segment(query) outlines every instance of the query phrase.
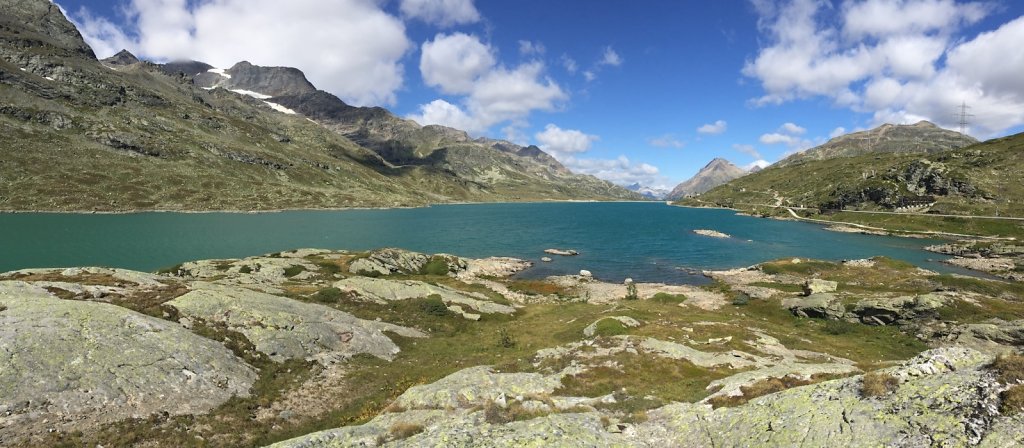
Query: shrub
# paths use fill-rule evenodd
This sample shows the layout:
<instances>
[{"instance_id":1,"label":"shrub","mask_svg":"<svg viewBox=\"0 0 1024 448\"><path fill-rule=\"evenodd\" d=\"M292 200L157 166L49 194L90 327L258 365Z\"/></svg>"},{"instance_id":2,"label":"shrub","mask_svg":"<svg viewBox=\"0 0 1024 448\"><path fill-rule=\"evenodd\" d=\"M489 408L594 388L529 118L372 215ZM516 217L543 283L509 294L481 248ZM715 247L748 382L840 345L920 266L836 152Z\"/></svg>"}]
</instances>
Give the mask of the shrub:
<instances>
[{"instance_id":1,"label":"shrub","mask_svg":"<svg viewBox=\"0 0 1024 448\"><path fill-rule=\"evenodd\" d=\"M629 280L626 284L626 293L625 300L638 300L638 293L636 284Z\"/></svg>"},{"instance_id":2,"label":"shrub","mask_svg":"<svg viewBox=\"0 0 1024 448\"><path fill-rule=\"evenodd\" d=\"M628 330L622 323L615 319L607 318L599 321L596 326L595 331L595 335L600 336L613 336L626 334Z\"/></svg>"},{"instance_id":3,"label":"shrub","mask_svg":"<svg viewBox=\"0 0 1024 448\"><path fill-rule=\"evenodd\" d=\"M160 269L156 272L159 274L164 274L177 275L182 268L183 264L177 264L170 267Z\"/></svg>"},{"instance_id":4,"label":"shrub","mask_svg":"<svg viewBox=\"0 0 1024 448\"><path fill-rule=\"evenodd\" d=\"M734 298L732 302L733 306L744 306L749 304L750 300L750 296L744 293L738 293Z\"/></svg>"},{"instance_id":5,"label":"shrub","mask_svg":"<svg viewBox=\"0 0 1024 448\"><path fill-rule=\"evenodd\" d=\"M1001 401L1000 408L1000 412L1005 415L1015 415L1024 410L1024 385L1015 385L1000 394Z\"/></svg>"},{"instance_id":6,"label":"shrub","mask_svg":"<svg viewBox=\"0 0 1024 448\"><path fill-rule=\"evenodd\" d=\"M861 395L866 398L881 397L889 394L895 391L899 387L899 382L897 378L888 373L876 372L866 373L862 379Z\"/></svg>"},{"instance_id":7,"label":"shrub","mask_svg":"<svg viewBox=\"0 0 1024 448\"><path fill-rule=\"evenodd\" d=\"M253 271L251 267L247 265L244 266L243 266L239 269L239 273L246 274L248 274L252 272Z\"/></svg>"},{"instance_id":8,"label":"shrub","mask_svg":"<svg viewBox=\"0 0 1024 448\"><path fill-rule=\"evenodd\" d=\"M1024 355L1014 354L999 355L989 367L994 370L997 376L998 381L1004 384L1015 384L1024 382Z\"/></svg>"},{"instance_id":9,"label":"shrub","mask_svg":"<svg viewBox=\"0 0 1024 448\"><path fill-rule=\"evenodd\" d=\"M341 289L334 287L330 287L319 290L311 298L315 301L325 303L336 303L343 297L344 293Z\"/></svg>"},{"instance_id":10,"label":"shrub","mask_svg":"<svg viewBox=\"0 0 1024 448\"><path fill-rule=\"evenodd\" d=\"M421 301L420 305L420 310L429 315L440 317L447 316L450 312L445 304L439 295L434 294Z\"/></svg>"},{"instance_id":11,"label":"shrub","mask_svg":"<svg viewBox=\"0 0 1024 448\"><path fill-rule=\"evenodd\" d=\"M290 278L298 275L306 270L305 266L299 265L294 265L289 267L284 270L284 276Z\"/></svg>"},{"instance_id":12,"label":"shrub","mask_svg":"<svg viewBox=\"0 0 1024 448\"><path fill-rule=\"evenodd\" d=\"M422 425L405 422L400 422L392 425L389 430L389 435L391 436L391 440L401 440L423 432L424 429Z\"/></svg>"},{"instance_id":13,"label":"shrub","mask_svg":"<svg viewBox=\"0 0 1024 448\"><path fill-rule=\"evenodd\" d=\"M516 345L516 341L506 328L503 327L498 330L499 342L499 347L504 348L514 348Z\"/></svg>"},{"instance_id":14,"label":"shrub","mask_svg":"<svg viewBox=\"0 0 1024 448\"><path fill-rule=\"evenodd\" d=\"M321 262L316 264L320 268L321 272L327 275L332 275L337 274L341 272L341 267L335 263L329 262Z\"/></svg>"},{"instance_id":15,"label":"shrub","mask_svg":"<svg viewBox=\"0 0 1024 448\"><path fill-rule=\"evenodd\" d=\"M687 298L683 295L674 295L662 292L659 292L653 296L651 300L663 304L678 304L684 302Z\"/></svg>"},{"instance_id":16,"label":"shrub","mask_svg":"<svg viewBox=\"0 0 1024 448\"><path fill-rule=\"evenodd\" d=\"M421 267L420 274L423 275L446 276L449 272L449 267L447 261L442 257L433 257L431 260Z\"/></svg>"},{"instance_id":17,"label":"shrub","mask_svg":"<svg viewBox=\"0 0 1024 448\"><path fill-rule=\"evenodd\" d=\"M852 333L856 328L857 324L842 320L827 320L822 329L826 333L832 335L842 335Z\"/></svg>"}]
</instances>

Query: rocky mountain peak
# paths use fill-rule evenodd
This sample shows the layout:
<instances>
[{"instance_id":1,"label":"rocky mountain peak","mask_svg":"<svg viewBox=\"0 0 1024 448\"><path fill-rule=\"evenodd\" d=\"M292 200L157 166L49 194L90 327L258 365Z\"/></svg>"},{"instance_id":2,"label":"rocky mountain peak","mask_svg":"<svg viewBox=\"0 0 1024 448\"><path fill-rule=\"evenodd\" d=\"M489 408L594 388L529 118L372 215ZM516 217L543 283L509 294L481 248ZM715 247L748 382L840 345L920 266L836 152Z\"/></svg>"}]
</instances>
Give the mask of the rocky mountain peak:
<instances>
[{"instance_id":1,"label":"rocky mountain peak","mask_svg":"<svg viewBox=\"0 0 1024 448\"><path fill-rule=\"evenodd\" d=\"M727 183L732 180L741 177L748 173L727 160L720 158L715 158L690 179L677 185L668 196L669 199L678 199L687 196L700 194L720 185Z\"/></svg>"},{"instance_id":2,"label":"rocky mountain peak","mask_svg":"<svg viewBox=\"0 0 1024 448\"><path fill-rule=\"evenodd\" d=\"M136 56L127 50L124 49L112 56L101 61L105 64L115 66L129 66L141 62Z\"/></svg>"},{"instance_id":3,"label":"rocky mountain peak","mask_svg":"<svg viewBox=\"0 0 1024 448\"><path fill-rule=\"evenodd\" d=\"M247 61L242 61L225 70L208 69L195 75L194 80L195 84L201 87L208 88L218 87L233 90L242 90L272 97L310 94L317 91L314 85L309 82L301 70L290 67L266 67L255 65Z\"/></svg>"},{"instance_id":4,"label":"rocky mountain peak","mask_svg":"<svg viewBox=\"0 0 1024 448\"><path fill-rule=\"evenodd\" d=\"M777 163L778 166L786 166L809 160L821 160L839 157L851 157L871 153L933 153L966 146L979 142L972 137L955 131L944 129L928 121L920 121L910 125L884 124L870 130L851 133L833 138L824 144L801 153L795 154Z\"/></svg>"},{"instance_id":5,"label":"rocky mountain peak","mask_svg":"<svg viewBox=\"0 0 1024 448\"><path fill-rule=\"evenodd\" d=\"M96 56L90 46L86 43L77 29L66 17L58 5L48 0L0 0L0 34L0 39L7 42L3 47L4 52L0 55L10 60L12 55L3 54L11 48L28 48L39 47L40 42L52 47L80 56L95 60ZM12 34L11 29L19 30Z\"/></svg>"}]
</instances>

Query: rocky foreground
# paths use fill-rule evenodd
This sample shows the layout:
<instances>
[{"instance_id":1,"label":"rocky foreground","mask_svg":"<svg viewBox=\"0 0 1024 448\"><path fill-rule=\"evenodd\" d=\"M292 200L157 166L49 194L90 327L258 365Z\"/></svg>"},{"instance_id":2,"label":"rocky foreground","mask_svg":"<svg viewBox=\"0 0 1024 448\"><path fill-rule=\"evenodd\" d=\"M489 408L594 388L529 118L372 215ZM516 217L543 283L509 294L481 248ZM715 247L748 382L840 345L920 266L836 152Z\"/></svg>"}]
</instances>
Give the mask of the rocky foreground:
<instances>
[{"instance_id":1,"label":"rocky foreground","mask_svg":"<svg viewBox=\"0 0 1024 448\"><path fill-rule=\"evenodd\" d=\"M386 249L369 252L301 250L250 258L188 262L155 274L103 268L35 269L0 274L0 446L255 446L296 447L399 446L970 446L1003 447L1024 444L1024 358L1017 354L1024 339L1024 287L1017 283L940 275L884 258L836 263L791 259L736 270L705 273L714 283L703 287L638 283L610 284L585 275L528 280L514 276L531 262L508 258L471 259Z\"/></svg>"}]
</instances>

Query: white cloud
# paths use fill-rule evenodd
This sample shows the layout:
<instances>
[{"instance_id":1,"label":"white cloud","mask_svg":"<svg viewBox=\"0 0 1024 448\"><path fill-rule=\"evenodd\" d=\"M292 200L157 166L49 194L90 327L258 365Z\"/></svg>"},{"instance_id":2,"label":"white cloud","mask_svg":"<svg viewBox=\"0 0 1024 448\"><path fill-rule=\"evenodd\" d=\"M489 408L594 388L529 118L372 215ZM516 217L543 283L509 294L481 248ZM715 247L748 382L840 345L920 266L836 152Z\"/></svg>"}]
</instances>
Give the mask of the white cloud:
<instances>
[{"instance_id":1,"label":"white cloud","mask_svg":"<svg viewBox=\"0 0 1024 448\"><path fill-rule=\"evenodd\" d=\"M746 171L750 171L756 167L761 168L765 168L771 165L771 163L765 160L761 159L753 162L742 167Z\"/></svg>"},{"instance_id":2,"label":"white cloud","mask_svg":"<svg viewBox=\"0 0 1024 448\"><path fill-rule=\"evenodd\" d=\"M577 61L567 55L563 54L561 58L561 62L565 70L571 74L575 74L578 70L578 66Z\"/></svg>"},{"instance_id":3,"label":"white cloud","mask_svg":"<svg viewBox=\"0 0 1024 448\"><path fill-rule=\"evenodd\" d=\"M700 126L697 130L698 133L712 135L716 135L724 133L727 129L728 126L726 121L722 120L718 120L713 123Z\"/></svg>"},{"instance_id":4,"label":"white cloud","mask_svg":"<svg viewBox=\"0 0 1024 448\"><path fill-rule=\"evenodd\" d=\"M122 29L105 18L93 15L88 9L82 7L73 17L79 30L98 56L102 58L115 54L123 49L135 48L135 43Z\"/></svg>"},{"instance_id":5,"label":"white cloud","mask_svg":"<svg viewBox=\"0 0 1024 448\"><path fill-rule=\"evenodd\" d=\"M752 145L742 144L734 144L733 149L737 151L750 156L755 159L762 159L761 155Z\"/></svg>"},{"instance_id":6,"label":"white cloud","mask_svg":"<svg viewBox=\"0 0 1024 448\"><path fill-rule=\"evenodd\" d=\"M610 46L605 48L605 49L602 57L598 64L601 65L614 66L618 66L622 65L624 61L618 53Z\"/></svg>"},{"instance_id":7,"label":"white cloud","mask_svg":"<svg viewBox=\"0 0 1024 448\"><path fill-rule=\"evenodd\" d=\"M439 88L442 92L450 94L466 94L471 92L479 78L493 68L496 62L493 51L490 46L483 44L477 37L461 33L455 33L450 35L439 34L431 41L424 42L421 49L420 69L424 82L428 85Z\"/></svg>"},{"instance_id":8,"label":"white cloud","mask_svg":"<svg viewBox=\"0 0 1024 448\"><path fill-rule=\"evenodd\" d=\"M669 183L667 179L661 175L658 167L645 163L633 163L627 156L621 155L615 159L580 159L570 156L563 157L560 161L568 168L574 172L591 175L621 185L629 185L635 183L656 188L668 188Z\"/></svg>"},{"instance_id":9,"label":"white cloud","mask_svg":"<svg viewBox=\"0 0 1024 448\"><path fill-rule=\"evenodd\" d=\"M586 81L590 82L595 80L597 77L596 72L589 70L583 72L584 77Z\"/></svg>"},{"instance_id":10,"label":"white cloud","mask_svg":"<svg viewBox=\"0 0 1024 448\"><path fill-rule=\"evenodd\" d=\"M518 42L519 46L519 53L524 56L542 55L546 53L546 48L544 44L538 41L537 42L526 40L521 40Z\"/></svg>"},{"instance_id":11,"label":"white cloud","mask_svg":"<svg viewBox=\"0 0 1024 448\"><path fill-rule=\"evenodd\" d=\"M845 4L843 31L845 35L855 38L868 36L873 37L883 37L895 34L919 34L937 31L941 32L961 24L970 24L981 20L988 12L988 7L982 3L974 3L958 4L952 0L869 0L860 2L849 2Z\"/></svg>"},{"instance_id":12,"label":"white cloud","mask_svg":"<svg viewBox=\"0 0 1024 448\"><path fill-rule=\"evenodd\" d=\"M846 134L847 130L843 127L836 127L829 135L830 138L835 138Z\"/></svg>"},{"instance_id":13,"label":"white cloud","mask_svg":"<svg viewBox=\"0 0 1024 448\"><path fill-rule=\"evenodd\" d=\"M401 0L400 11L404 17L418 19L427 23L443 27L449 27L454 25L475 23L479 21L481 17L472 0Z\"/></svg>"},{"instance_id":14,"label":"white cloud","mask_svg":"<svg viewBox=\"0 0 1024 448\"><path fill-rule=\"evenodd\" d=\"M770 133L764 134L758 140L763 144L771 145L776 144L783 144L790 145L800 141L799 139L793 136L776 133Z\"/></svg>"},{"instance_id":15,"label":"white cloud","mask_svg":"<svg viewBox=\"0 0 1024 448\"><path fill-rule=\"evenodd\" d=\"M419 106L419 114L409 117L422 124L434 124L441 125L463 130L472 133L478 133L483 132L486 128L481 127L481 123L477 120L469 115L459 107L441 99L437 99L429 103Z\"/></svg>"},{"instance_id":16,"label":"white cloud","mask_svg":"<svg viewBox=\"0 0 1024 448\"><path fill-rule=\"evenodd\" d=\"M967 25L975 25L994 8L988 3L945 0L847 1L837 10L828 9L827 3L813 0L794 0L781 4L759 0L753 3L760 16L759 27L769 43L742 69L745 75L759 80L765 93L751 102L758 106L816 97L830 98L836 106L872 115L876 126L884 121L902 123L925 119L947 127L955 127L954 109L963 102L973 107L975 131L982 137L995 136L1024 122L1024 56L1019 48L1024 39L1024 16L975 37L958 35Z\"/></svg>"},{"instance_id":17,"label":"white cloud","mask_svg":"<svg viewBox=\"0 0 1024 448\"><path fill-rule=\"evenodd\" d=\"M661 136L648 139L647 143L651 146L662 148L682 148L685 146L685 142L680 141L674 136L670 134L666 134Z\"/></svg>"},{"instance_id":18,"label":"white cloud","mask_svg":"<svg viewBox=\"0 0 1024 448\"><path fill-rule=\"evenodd\" d=\"M132 0L126 7L129 24L121 35L111 31L102 21L86 13L73 15L91 45L106 52L98 54L103 58L116 47L125 47L137 55L158 61L182 59L197 59L225 69L241 60L267 66L289 66L302 69L313 83L353 104L360 105L394 103L396 91L403 85L403 67L400 61L411 45L405 34L405 27L401 20L387 13L373 0L221 0L191 4L186 0ZM125 42L121 36L130 36L130 42Z\"/></svg>"},{"instance_id":19,"label":"white cloud","mask_svg":"<svg viewBox=\"0 0 1024 448\"><path fill-rule=\"evenodd\" d=\"M459 33L438 36L432 41L424 44L421 66L424 81L445 93L463 95L458 105L441 99L420 106L420 111L407 117L423 124L439 124L458 128L474 133L481 133L500 123L512 121L511 129L525 127L525 118L534 111L554 111L569 97L558 84L544 75L545 67L540 61L533 61L511 68L497 65L494 56L495 51L489 46L481 43L478 37ZM512 134L520 135L518 130Z\"/></svg>"},{"instance_id":20,"label":"white cloud","mask_svg":"<svg viewBox=\"0 0 1024 448\"><path fill-rule=\"evenodd\" d=\"M593 142L599 139L598 136L586 134L578 130L564 130L553 124L548 124L544 130L535 135L541 149L551 153L561 155L585 152L589 150Z\"/></svg>"},{"instance_id":21,"label":"white cloud","mask_svg":"<svg viewBox=\"0 0 1024 448\"><path fill-rule=\"evenodd\" d=\"M780 128L780 132L784 132L790 135L801 135L805 134L807 130L804 128L791 122L788 122L783 124Z\"/></svg>"}]
</instances>

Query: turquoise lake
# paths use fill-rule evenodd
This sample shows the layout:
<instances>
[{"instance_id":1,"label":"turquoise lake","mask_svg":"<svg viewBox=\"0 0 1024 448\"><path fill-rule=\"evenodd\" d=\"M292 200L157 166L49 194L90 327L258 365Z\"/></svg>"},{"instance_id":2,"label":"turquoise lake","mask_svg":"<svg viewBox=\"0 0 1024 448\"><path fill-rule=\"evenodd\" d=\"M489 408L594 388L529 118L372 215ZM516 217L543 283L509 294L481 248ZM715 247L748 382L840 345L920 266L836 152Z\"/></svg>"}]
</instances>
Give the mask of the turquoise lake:
<instances>
[{"instance_id":1,"label":"turquoise lake","mask_svg":"<svg viewBox=\"0 0 1024 448\"><path fill-rule=\"evenodd\" d=\"M53 214L49 213L0 214L0 271L37 267L104 266L153 271L188 260L243 257L299 248L316 248L361 250L385 247L398 247L429 253L444 252L468 257L511 256L536 261L536 266L522 275L532 277L578 272L586 268L603 280L619 281L628 276L643 282L700 283L702 278L685 270L732 268L785 257L843 260L885 255L930 269L954 273L954 268L936 262L943 256L921 250L932 241L830 232L815 224L737 216L730 210L680 208L658 203L526 203L506 204L445 205L414 209L323 211L295 211L256 214L230 213ZM582 254L576 257L557 257L550 263L540 263L545 248L576 249ZM733 235L733 239L716 239L693 234L693 229L713 229Z\"/></svg>"}]
</instances>

